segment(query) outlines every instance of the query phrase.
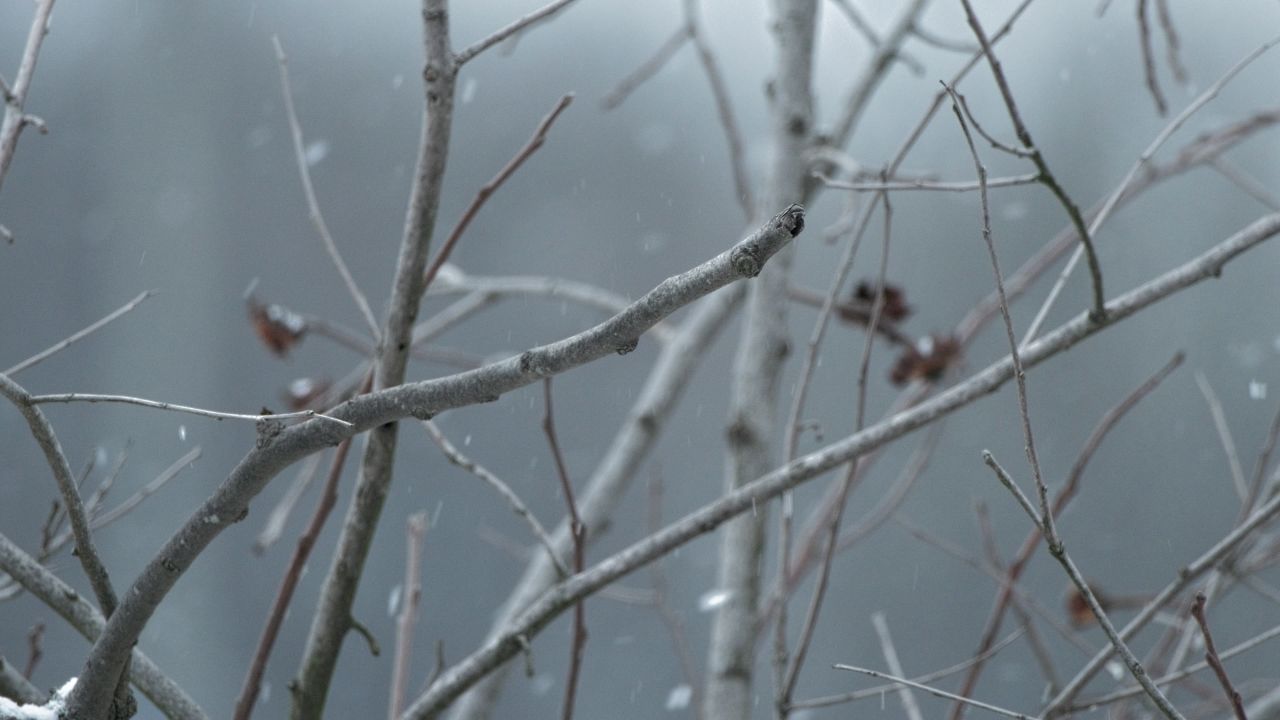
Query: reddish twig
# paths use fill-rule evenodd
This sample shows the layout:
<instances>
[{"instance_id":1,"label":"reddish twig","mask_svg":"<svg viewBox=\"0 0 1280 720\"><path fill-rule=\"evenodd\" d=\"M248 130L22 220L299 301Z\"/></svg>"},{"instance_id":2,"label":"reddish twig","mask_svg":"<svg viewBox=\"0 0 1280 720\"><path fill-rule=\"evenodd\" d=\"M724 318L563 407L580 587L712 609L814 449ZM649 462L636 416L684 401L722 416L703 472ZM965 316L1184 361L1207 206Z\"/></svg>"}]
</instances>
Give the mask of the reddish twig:
<instances>
[{"instance_id":1,"label":"reddish twig","mask_svg":"<svg viewBox=\"0 0 1280 720\"><path fill-rule=\"evenodd\" d=\"M1139 43L1143 60L1144 75L1147 87L1151 95L1158 114L1163 117L1167 114L1167 105L1160 87L1157 73L1148 15L1148 4L1151 0L1137 0L1136 6Z\"/></svg>"},{"instance_id":2,"label":"reddish twig","mask_svg":"<svg viewBox=\"0 0 1280 720\"><path fill-rule=\"evenodd\" d=\"M28 653L28 657L23 672L23 677L30 679L43 655L41 641L45 630L45 626L43 622L37 622L30 630L27 635Z\"/></svg>"},{"instance_id":3,"label":"reddish twig","mask_svg":"<svg viewBox=\"0 0 1280 720\"><path fill-rule=\"evenodd\" d=\"M585 568L585 544L587 530L579 515L571 481L559 445L555 429L552 396L552 377L546 377L544 383L545 415L542 423L555 464L568 512L570 533L573 541L573 571L580 574ZM585 623L584 601L580 599L574 604L573 631L570 662L566 684L562 715L563 720L573 720L574 701L581 671L583 653L587 639L587 629Z\"/></svg>"},{"instance_id":4,"label":"reddish twig","mask_svg":"<svg viewBox=\"0 0 1280 720\"><path fill-rule=\"evenodd\" d=\"M531 138L491 180L481 187L466 209L425 271L421 292L425 292L448 259L460 238L490 196L535 152L544 144L548 131L559 116L570 104L574 96L572 92L562 97L549 113L540 122Z\"/></svg>"},{"instance_id":5,"label":"reddish twig","mask_svg":"<svg viewBox=\"0 0 1280 720\"><path fill-rule=\"evenodd\" d=\"M1205 644L1205 660L1213 670L1223 690L1229 699L1236 720L1247 720L1241 695L1234 687L1217 652L1208 624L1205 612L1206 602L1206 594L1202 591L1197 593L1190 611L1200 628Z\"/></svg>"},{"instance_id":6,"label":"reddish twig","mask_svg":"<svg viewBox=\"0 0 1280 720\"><path fill-rule=\"evenodd\" d=\"M320 499L307 527L300 536L269 613L256 650L235 708L234 720L246 720L250 717L259 692L263 673L306 562L337 500L337 487L351 443L351 437L340 443L335 451ZM359 394L368 393L372 383L372 371L368 371Z\"/></svg>"}]
</instances>

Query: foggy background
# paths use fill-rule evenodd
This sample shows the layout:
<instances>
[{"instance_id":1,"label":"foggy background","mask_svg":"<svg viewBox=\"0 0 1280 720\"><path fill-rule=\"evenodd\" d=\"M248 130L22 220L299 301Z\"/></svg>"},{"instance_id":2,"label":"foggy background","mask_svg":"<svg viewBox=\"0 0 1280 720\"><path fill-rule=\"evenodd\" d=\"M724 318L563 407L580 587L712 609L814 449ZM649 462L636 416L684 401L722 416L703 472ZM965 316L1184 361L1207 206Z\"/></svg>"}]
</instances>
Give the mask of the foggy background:
<instances>
[{"instance_id":1,"label":"foggy background","mask_svg":"<svg viewBox=\"0 0 1280 720\"><path fill-rule=\"evenodd\" d=\"M352 272L382 321L401 233L421 118L421 11L414 2L134 2L58 3L25 110L46 120L51 133L24 132L0 198L0 220L17 238L0 249L0 367L19 362L151 288L159 294L105 330L14 378L32 392L111 392L243 413L282 406L279 393L297 376L343 377L359 356L313 336L282 362L262 348L247 320L241 292L256 278L258 298L362 329L361 319L306 217L270 37L284 44L321 207ZM745 235L710 91L690 46L616 111L602 112L598 102L680 25L680 2L585 0L521 37L512 54L490 50L462 70L436 244L479 188L512 156L563 92L577 93L542 149L487 203L452 258L468 274L560 275L634 298ZM1237 509L1222 448L1192 374L1201 370L1222 399L1247 473L1280 397L1280 245L1272 241L1226 267L1225 273L1115 327L1029 373L1030 410L1047 479L1060 482L1099 416L1181 349L1188 362L1132 413L1102 447L1061 529L1077 563L1106 591L1152 593L1229 529ZM474 650L524 564L510 547L531 545L526 527L486 486L447 463L414 422L402 425L396 479L354 611L384 647L375 659L356 635L345 645L327 707L333 717L385 712L395 628L388 600L403 578L405 517L422 509L431 514L410 692L430 672L437 640L452 663ZM1100 19L1093 3L1040 1L997 48L1027 124L1059 179L1083 208L1107 194L1163 126L1144 84L1132 3L1118 2ZM925 672L971 656L996 589L994 582L890 524L837 560L824 614L796 698L867 687L869 680L829 669L836 662L883 668L869 616L884 609L907 673ZM317 497L312 488L294 511L286 537L261 558L249 546L294 475L286 470L254 503L248 518L221 535L176 585L141 637L140 646L213 717L228 717L280 577ZM130 516L95 535L118 592L255 441L253 425L115 405L44 406L74 469L98 455L93 485L129 442L128 461L111 497L119 501L197 444L203 458ZM901 515L980 555L973 504L986 502L1002 547L1011 553L1029 524L979 459L987 447L1020 479L1028 479L1012 386L957 413ZM889 275L917 309L904 328L914 335L946 331L993 286L974 194L896 193ZM1214 173L1201 169L1162 185L1118 213L1097 236L1109 297L1189 259L1267 211ZM728 371L737 342L737 322L720 336L607 536L589 550L588 564L644 534L648 476L664 478L664 517L673 519L720 494ZM587 601L588 642L577 707L580 718L690 716L665 704L682 675L654 608L596 596ZM549 528L564 510L542 429L540 385L439 417L440 428L465 452L511 484ZM558 376L554 385L559 436L574 481L590 475L648 373L657 343L644 337L637 351ZM703 25L729 82L758 190L770 157L764 86L774 62L766 3L705 0ZM1174 85L1156 43L1161 76L1173 114L1280 27L1280 5L1263 1L1171 4L1192 86ZM849 152L870 169L884 164L964 57L908 41L923 75L896 65L866 112ZM602 319L600 313L558 300L511 298L442 337L439 344L488 359L572 334ZM21 416L9 406L0 411L0 531L32 551L56 488ZM261 718L280 717L354 478L355 447L335 512L302 580L267 672ZM88 645L51 611L25 595L0 606L0 654L21 665L29 626L45 621L44 658L32 680L47 689L78 673ZM1051 195L1039 186L992 191L994 235L1008 273L1067 222ZM851 428L861 332L833 325L806 412L832 441ZM511 673L499 717L547 717L559 713L570 630L564 617L533 641L535 676ZM823 4L815 90L820 131L836 116L869 48L834 6ZM716 536L690 543L664 564L700 664L710 622L698 600L714 588ZM1276 103L1280 53L1255 62L1166 147ZM1023 642L995 658L975 692L976 698L1031 712L1043 688ZM823 243L820 232L839 216L844 197L831 190L812 206L798 245L795 284L824 291L841 248ZM939 114L903 168L966 181L973 169L949 110ZM544 3L540 0L476 0L451 7L453 47L461 48ZM1280 611L1244 591L1212 609L1220 648L1276 624ZM0 72L12 81L32 15L30 2L0 2ZM1277 135L1266 132L1227 155L1273 191L1280 182ZM892 447L850 501L850 521L869 510L916 444L910 438ZM985 65L959 86L988 130L1012 138ZM1040 551L1022 582L1056 609L1067 579ZM897 392L885 380L895 352L882 346L873 358L869 418L879 417ZM971 41L957 2L938 0L923 25L945 37ZM1274 645L1230 662L1235 679L1277 678ZM1007 352L998 321L976 340L965 361L972 370ZM1051 328L1087 307L1088 283L1079 271L1048 321ZM897 700L815 711L808 717L898 716ZM793 347L800 350L816 314L798 305L791 314ZM78 563L65 551L51 563L63 579L87 591ZM1031 169L981 146L992 177ZM867 238L853 276L874 277L879 241ZM1044 281L1013 312L1020 332L1048 290ZM1086 659L1059 639L1055 658L1068 676ZM758 717L771 716L772 681L761 662ZM883 30L899 4L866 2L865 10ZM990 31L1014 3L979 3ZM449 366L414 363L411 381L449 374ZM796 495L802 509L828 484L821 478ZM785 408L798 363L794 352L781 390ZM810 597L807 583L792 605L795 620ZM928 717L946 706L918 694ZM648 589L647 571L620 584ZM160 717L140 695L140 718ZM427 302L424 318L449 300ZM820 446L807 432L801 452Z\"/></svg>"}]
</instances>

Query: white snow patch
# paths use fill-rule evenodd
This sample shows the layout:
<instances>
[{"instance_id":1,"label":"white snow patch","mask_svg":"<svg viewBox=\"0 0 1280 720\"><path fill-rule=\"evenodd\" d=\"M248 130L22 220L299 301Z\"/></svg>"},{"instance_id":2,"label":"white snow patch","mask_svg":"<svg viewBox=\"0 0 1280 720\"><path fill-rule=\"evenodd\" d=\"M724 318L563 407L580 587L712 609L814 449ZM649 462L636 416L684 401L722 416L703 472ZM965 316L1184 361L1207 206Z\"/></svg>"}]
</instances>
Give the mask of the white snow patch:
<instances>
[{"instance_id":1,"label":"white snow patch","mask_svg":"<svg viewBox=\"0 0 1280 720\"><path fill-rule=\"evenodd\" d=\"M692 687L686 684L681 684L673 687L668 694L665 706L666 711L672 712L687 709L692 699Z\"/></svg>"}]
</instances>

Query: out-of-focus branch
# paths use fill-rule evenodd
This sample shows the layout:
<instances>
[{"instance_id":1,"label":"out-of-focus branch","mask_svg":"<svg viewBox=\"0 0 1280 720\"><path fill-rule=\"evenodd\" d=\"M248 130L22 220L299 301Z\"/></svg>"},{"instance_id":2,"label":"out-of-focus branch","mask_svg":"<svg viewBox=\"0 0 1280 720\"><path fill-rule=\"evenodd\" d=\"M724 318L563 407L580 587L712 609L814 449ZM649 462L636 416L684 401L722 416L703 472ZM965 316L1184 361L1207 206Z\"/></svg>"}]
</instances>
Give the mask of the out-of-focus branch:
<instances>
[{"instance_id":1,"label":"out-of-focus branch","mask_svg":"<svg viewBox=\"0 0 1280 720\"><path fill-rule=\"evenodd\" d=\"M288 70L288 60L278 37L273 34L272 39L279 68L286 114L291 133L295 157L307 204L310 218L317 231L328 254L374 338L379 336L380 328L367 299L356 283L338 249L325 221L312 183L302 129L294 106Z\"/></svg>"},{"instance_id":2,"label":"out-of-focus branch","mask_svg":"<svg viewBox=\"0 0 1280 720\"><path fill-rule=\"evenodd\" d=\"M422 590L421 581L422 549L428 526L427 512L416 512L408 518L406 530L407 547L405 573L402 595L402 606L397 620L395 649L393 663L388 718L396 720L402 710L409 671L413 637Z\"/></svg>"},{"instance_id":3,"label":"out-of-focus branch","mask_svg":"<svg viewBox=\"0 0 1280 720\"><path fill-rule=\"evenodd\" d=\"M5 370L3 374L11 377L20 372L39 363L84 338L108 324L131 311L143 301L156 294L156 290L150 290L142 293L121 307L106 316L77 332L42 351Z\"/></svg>"},{"instance_id":4,"label":"out-of-focus branch","mask_svg":"<svg viewBox=\"0 0 1280 720\"><path fill-rule=\"evenodd\" d=\"M463 65L484 51L535 24L548 19L565 8L576 0L555 0L545 6L528 14L458 52L454 56L454 63L459 67Z\"/></svg>"},{"instance_id":5,"label":"out-of-focus branch","mask_svg":"<svg viewBox=\"0 0 1280 720\"><path fill-rule=\"evenodd\" d=\"M724 492L732 493L776 466L772 444L778 435L777 394L789 345L787 289L792 255L784 251L775 263L770 263L750 290L741 335L731 374L724 481ZM760 599L767 513L763 512L734 519L720 536L716 586L726 599L714 612L708 644L702 715L709 719L750 717L755 701L753 684L756 638L754 622ZM812 141L814 117L812 83L818 0L775 0L770 4L774 18L771 27L776 52L771 109L771 132L774 148L763 202L766 207L802 201L809 178L809 149Z\"/></svg>"},{"instance_id":6,"label":"out-of-focus branch","mask_svg":"<svg viewBox=\"0 0 1280 720\"><path fill-rule=\"evenodd\" d=\"M2 186L14 156L19 135L24 128L33 122L34 118L24 113L24 105L28 95L43 40L47 32L54 0L38 0L35 5L35 12L17 73L11 86L3 87L4 115L0 123L0 186Z\"/></svg>"}]
</instances>

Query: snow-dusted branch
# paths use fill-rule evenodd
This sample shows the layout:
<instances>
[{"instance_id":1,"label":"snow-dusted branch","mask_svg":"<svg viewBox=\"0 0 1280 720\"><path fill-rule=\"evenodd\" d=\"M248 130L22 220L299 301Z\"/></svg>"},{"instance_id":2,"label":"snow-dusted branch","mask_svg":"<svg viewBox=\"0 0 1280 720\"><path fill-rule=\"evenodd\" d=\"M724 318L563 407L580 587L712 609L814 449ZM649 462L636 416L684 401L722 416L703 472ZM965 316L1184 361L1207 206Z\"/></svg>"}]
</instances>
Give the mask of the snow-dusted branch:
<instances>
[{"instance_id":1,"label":"snow-dusted branch","mask_svg":"<svg viewBox=\"0 0 1280 720\"><path fill-rule=\"evenodd\" d=\"M70 702L89 719L96 717L89 709L101 707L102 692L113 684L123 658L167 593L209 543L223 530L246 515L249 502L280 472L295 461L354 435L411 416L425 418L453 408L495 400L504 393L617 352L631 350L645 330L682 307L738 279L756 276L767 261L803 229L804 211L793 205L774 217L748 237L696 268L667 279L620 313L587 331L481 368L451 376L384 389L347 401L327 414L347 422L351 427L316 419L283 429L272 441L250 451L213 494L194 513L147 564L123 599L90 655Z\"/></svg>"},{"instance_id":2,"label":"snow-dusted branch","mask_svg":"<svg viewBox=\"0 0 1280 720\"><path fill-rule=\"evenodd\" d=\"M0 567L48 607L62 617L86 639L93 641L100 636L106 623L101 614L77 592L7 538L0 532ZM144 653L134 648L130 668L130 681L172 720L206 720L206 715L184 691L163 673Z\"/></svg>"}]
</instances>

